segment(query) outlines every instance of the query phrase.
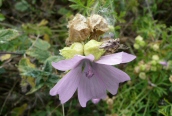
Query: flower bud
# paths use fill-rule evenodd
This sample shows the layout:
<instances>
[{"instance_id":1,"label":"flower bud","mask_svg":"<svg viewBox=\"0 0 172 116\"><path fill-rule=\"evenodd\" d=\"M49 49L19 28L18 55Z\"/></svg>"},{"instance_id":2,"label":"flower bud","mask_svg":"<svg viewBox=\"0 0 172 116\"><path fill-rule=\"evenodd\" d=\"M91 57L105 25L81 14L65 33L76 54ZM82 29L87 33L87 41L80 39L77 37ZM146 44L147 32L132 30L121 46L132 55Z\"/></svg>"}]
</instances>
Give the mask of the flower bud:
<instances>
[{"instance_id":1,"label":"flower bud","mask_svg":"<svg viewBox=\"0 0 172 116\"><path fill-rule=\"evenodd\" d=\"M135 42L134 47L135 49L139 49L141 47L136 43Z\"/></svg>"},{"instance_id":2,"label":"flower bud","mask_svg":"<svg viewBox=\"0 0 172 116\"><path fill-rule=\"evenodd\" d=\"M139 35L135 38L136 42L143 41L143 38Z\"/></svg>"},{"instance_id":3,"label":"flower bud","mask_svg":"<svg viewBox=\"0 0 172 116\"><path fill-rule=\"evenodd\" d=\"M139 65L141 66L139 67L141 71L145 71L146 67L146 65L144 63L143 65Z\"/></svg>"},{"instance_id":4,"label":"flower bud","mask_svg":"<svg viewBox=\"0 0 172 116\"><path fill-rule=\"evenodd\" d=\"M159 60L159 56L157 55L153 55L152 58L153 60L158 61Z\"/></svg>"},{"instance_id":5,"label":"flower bud","mask_svg":"<svg viewBox=\"0 0 172 116\"><path fill-rule=\"evenodd\" d=\"M169 80L172 84L172 75L170 75Z\"/></svg>"},{"instance_id":6,"label":"flower bud","mask_svg":"<svg viewBox=\"0 0 172 116\"><path fill-rule=\"evenodd\" d=\"M157 61L153 60L151 62L152 65L156 65L157 63Z\"/></svg>"},{"instance_id":7,"label":"flower bud","mask_svg":"<svg viewBox=\"0 0 172 116\"><path fill-rule=\"evenodd\" d=\"M144 80L146 79L146 74L144 72L140 72L142 73L139 73L139 77Z\"/></svg>"},{"instance_id":8,"label":"flower bud","mask_svg":"<svg viewBox=\"0 0 172 116\"><path fill-rule=\"evenodd\" d=\"M113 99L109 98L110 99L107 99L106 103L109 105L113 105Z\"/></svg>"},{"instance_id":9,"label":"flower bud","mask_svg":"<svg viewBox=\"0 0 172 116\"><path fill-rule=\"evenodd\" d=\"M146 71L149 71L151 67L152 66L148 63L147 65L146 63Z\"/></svg>"},{"instance_id":10,"label":"flower bud","mask_svg":"<svg viewBox=\"0 0 172 116\"><path fill-rule=\"evenodd\" d=\"M151 67L151 71L157 71L157 67L153 66Z\"/></svg>"},{"instance_id":11,"label":"flower bud","mask_svg":"<svg viewBox=\"0 0 172 116\"><path fill-rule=\"evenodd\" d=\"M134 69L135 74L136 73L139 73L140 71L140 67L138 66L137 65Z\"/></svg>"},{"instance_id":12,"label":"flower bud","mask_svg":"<svg viewBox=\"0 0 172 116\"><path fill-rule=\"evenodd\" d=\"M140 41L138 44L142 47L144 47L146 43L144 42L146 41Z\"/></svg>"},{"instance_id":13,"label":"flower bud","mask_svg":"<svg viewBox=\"0 0 172 116\"><path fill-rule=\"evenodd\" d=\"M153 50L155 51L159 50L159 45L158 44L154 44L152 47Z\"/></svg>"},{"instance_id":14,"label":"flower bud","mask_svg":"<svg viewBox=\"0 0 172 116\"><path fill-rule=\"evenodd\" d=\"M98 42L95 40L91 40L85 44L84 47L84 52L85 56L89 55L90 54L94 55L95 59L96 60L97 60L106 52L104 51L106 50L102 49L99 48L102 43L103 42Z\"/></svg>"},{"instance_id":15,"label":"flower bud","mask_svg":"<svg viewBox=\"0 0 172 116\"><path fill-rule=\"evenodd\" d=\"M64 47L61 51L60 49L60 54L67 59L73 58L75 55L83 55L83 44L78 42L74 42L70 47Z\"/></svg>"}]
</instances>

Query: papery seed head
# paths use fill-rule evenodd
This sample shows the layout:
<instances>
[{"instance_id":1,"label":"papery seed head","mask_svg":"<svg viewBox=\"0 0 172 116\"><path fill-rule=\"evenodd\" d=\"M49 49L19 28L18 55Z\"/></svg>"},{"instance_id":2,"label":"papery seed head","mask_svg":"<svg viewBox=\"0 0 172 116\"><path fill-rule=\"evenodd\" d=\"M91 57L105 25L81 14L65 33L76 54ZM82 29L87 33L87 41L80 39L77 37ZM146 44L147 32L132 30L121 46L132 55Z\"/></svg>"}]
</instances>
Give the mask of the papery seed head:
<instances>
[{"instance_id":1,"label":"papery seed head","mask_svg":"<svg viewBox=\"0 0 172 116\"><path fill-rule=\"evenodd\" d=\"M70 20L68 25L69 31L69 41L74 42L79 42L87 39L90 35L90 31L91 31L87 23L87 19L82 15L81 14L77 14L71 21Z\"/></svg>"},{"instance_id":2,"label":"papery seed head","mask_svg":"<svg viewBox=\"0 0 172 116\"><path fill-rule=\"evenodd\" d=\"M97 14L94 14L89 17L88 18L88 24L90 28L91 32L90 40L91 39L96 39L101 35L108 31L109 29L108 25L105 19L101 16Z\"/></svg>"}]
</instances>

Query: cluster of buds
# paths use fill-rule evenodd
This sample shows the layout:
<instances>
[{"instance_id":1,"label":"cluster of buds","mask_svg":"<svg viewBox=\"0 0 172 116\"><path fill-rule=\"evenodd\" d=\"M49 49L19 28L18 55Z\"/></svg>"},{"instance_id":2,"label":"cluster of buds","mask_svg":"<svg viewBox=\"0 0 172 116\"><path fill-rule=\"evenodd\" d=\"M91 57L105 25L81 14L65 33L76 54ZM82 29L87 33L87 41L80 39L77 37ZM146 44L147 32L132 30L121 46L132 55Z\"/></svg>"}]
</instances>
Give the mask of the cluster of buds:
<instances>
[{"instance_id":1,"label":"cluster of buds","mask_svg":"<svg viewBox=\"0 0 172 116\"><path fill-rule=\"evenodd\" d=\"M107 103L109 111L110 110L114 109L113 108L114 101L116 98L114 95L111 99L108 95L105 100L106 104Z\"/></svg>"},{"instance_id":2,"label":"cluster of buds","mask_svg":"<svg viewBox=\"0 0 172 116\"><path fill-rule=\"evenodd\" d=\"M144 47L146 43L145 42L141 36L140 35L136 37L135 40L134 48L137 49L141 48L139 47Z\"/></svg>"},{"instance_id":3,"label":"cluster of buds","mask_svg":"<svg viewBox=\"0 0 172 116\"><path fill-rule=\"evenodd\" d=\"M154 55L153 54L152 59L150 62L146 63L143 61L143 60L138 63L138 67L137 65L134 69L135 73L137 73L141 79L145 80L147 78L146 73L147 72L152 71L156 71L157 70L157 66L159 63L159 56L158 55Z\"/></svg>"},{"instance_id":4,"label":"cluster of buds","mask_svg":"<svg viewBox=\"0 0 172 116\"><path fill-rule=\"evenodd\" d=\"M135 73L138 73L140 78L142 79L146 79L146 73L144 72L146 72L150 69L150 65L149 64L145 64L144 61L141 61L137 64L139 65L134 68Z\"/></svg>"},{"instance_id":5,"label":"cluster of buds","mask_svg":"<svg viewBox=\"0 0 172 116\"><path fill-rule=\"evenodd\" d=\"M151 71L157 71L157 65L159 64L159 60L160 60L158 55L153 55L152 58L151 63L150 61L151 65Z\"/></svg>"},{"instance_id":6,"label":"cluster of buds","mask_svg":"<svg viewBox=\"0 0 172 116\"><path fill-rule=\"evenodd\" d=\"M161 61L158 55L152 55L152 57L150 61L146 63L142 60L139 62L137 66L135 66L134 71L137 75L138 73L138 75L141 79L145 80L147 77L146 73L152 71L153 71L153 72L158 70L160 67L160 65L162 65L164 69L169 70L167 69L172 69L172 61L167 61L169 62L165 61Z\"/></svg>"}]
</instances>

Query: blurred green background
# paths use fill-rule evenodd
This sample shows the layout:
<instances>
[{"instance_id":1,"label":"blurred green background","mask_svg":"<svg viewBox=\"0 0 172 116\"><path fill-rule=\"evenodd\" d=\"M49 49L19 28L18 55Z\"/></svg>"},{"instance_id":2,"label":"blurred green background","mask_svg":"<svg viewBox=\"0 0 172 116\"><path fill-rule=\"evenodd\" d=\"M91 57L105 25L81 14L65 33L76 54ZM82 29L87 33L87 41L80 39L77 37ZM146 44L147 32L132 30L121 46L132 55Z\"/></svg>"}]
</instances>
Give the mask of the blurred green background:
<instances>
[{"instance_id":1,"label":"blurred green background","mask_svg":"<svg viewBox=\"0 0 172 116\"><path fill-rule=\"evenodd\" d=\"M109 93L107 99L101 101L96 105L89 101L86 108L82 108L79 104L76 93L64 106L66 116L172 116L172 11L172 0L68 0L0 0L0 83L0 115L5 116L63 116L62 107L58 98L58 96L52 98L49 94L49 91L64 74L61 72L56 70L51 66L51 62L61 60L62 58L59 54L59 49L62 49L65 45L65 40L68 36L68 30L67 25L69 20L73 18L75 14L79 13L87 17L93 14L99 14L105 18L111 26L111 32L104 34L107 36L114 36L114 38L120 38L121 43L129 47L129 49L123 51L136 55L137 59L130 63L120 65L117 67L128 73L132 80L122 84L121 83L117 95L113 96Z\"/></svg>"}]
</instances>

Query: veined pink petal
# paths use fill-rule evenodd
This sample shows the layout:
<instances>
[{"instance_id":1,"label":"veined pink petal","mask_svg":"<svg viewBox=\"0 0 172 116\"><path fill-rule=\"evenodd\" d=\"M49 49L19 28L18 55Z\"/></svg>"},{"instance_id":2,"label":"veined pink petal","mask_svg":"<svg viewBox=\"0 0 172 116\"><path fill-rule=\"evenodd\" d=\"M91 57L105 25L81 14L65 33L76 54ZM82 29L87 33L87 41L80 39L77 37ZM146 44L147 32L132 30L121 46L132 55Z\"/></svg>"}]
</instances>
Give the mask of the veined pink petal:
<instances>
[{"instance_id":1,"label":"veined pink petal","mask_svg":"<svg viewBox=\"0 0 172 116\"><path fill-rule=\"evenodd\" d=\"M79 84L79 82L82 76L82 67L83 66L79 65L77 67L73 69L64 76L50 91L50 95L54 96L58 94L59 94L59 99L60 99L62 104L68 101L73 95L77 88Z\"/></svg>"},{"instance_id":2,"label":"veined pink petal","mask_svg":"<svg viewBox=\"0 0 172 116\"><path fill-rule=\"evenodd\" d=\"M91 69L93 72L95 74L90 77L86 77L86 75L87 74L83 73L82 77L79 78L81 78L80 81L78 88L78 98L80 103L82 107L86 107L86 104L88 100L95 99L105 99L106 97L106 89L103 81L98 77L97 76L95 73L95 70L93 69ZM89 68L86 66L83 71L84 72L85 72L89 71L87 69Z\"/></svg>"},{"instance_id":3,"label":"veined pink petal","mask_svg":"<svg viewBox=\"0 0 172 116\"><path fill-rule=\"evenodd\" d=\"M115 95L117 93L119 85L119 83L130 80L130 77L124 72L112 66L100 64L95 64L94 63L93 68L96 69L97 75L99 78L100 79L104 82L106 88L111 94Z\"/></svg>"},{"instance_id":4,"label":"veined pink petal","mask_svg":"<svg viewBox=\"0 0 172 116\"><path fill-rule=\"evenodd\" d=\"M104 56L103 56L97 61L95 61L96 63L110 65L114 65L122 63L126 63L131 61L135 59L137 57L135 56L124 52L120 52L118 53L112 54Z\"/></svg>"},{"instance_id":5,"label":"veined pink petal","mask_svg":"<svg viewBox=\"0 0 172 116\"><path fill-rule=\"evenodd\" d=\"M77 66L80 62L80 61L84 59L88 59L92 61L94 60L94 56L90 54L91 55L85 56L77 55L75 56L71 59L66 60L62 60L58 62L53 62L52 65L53 67L59 70L64 71L72 69Z\"/></svg>"}]
</instances>

